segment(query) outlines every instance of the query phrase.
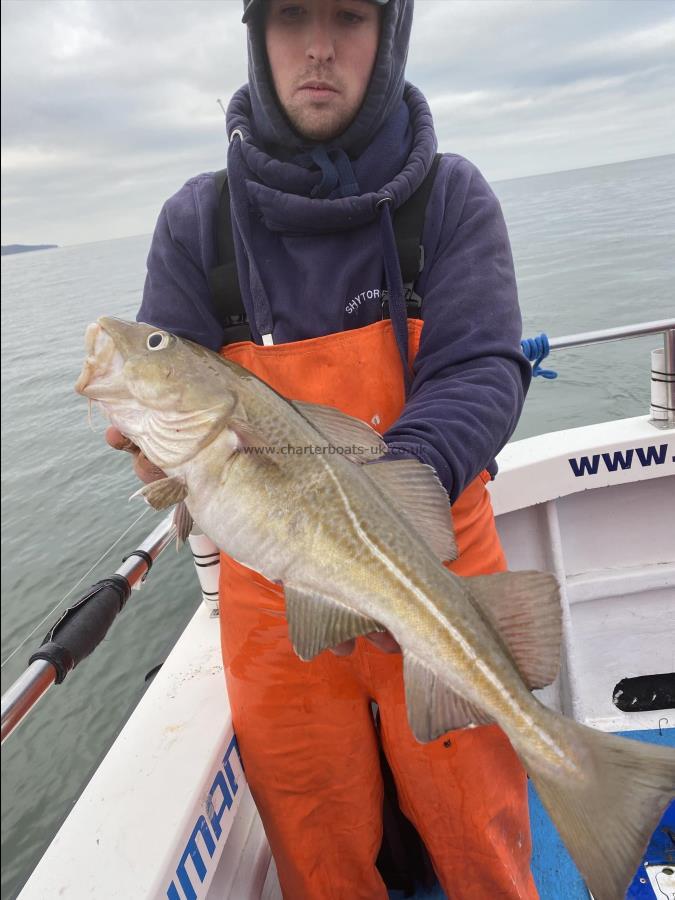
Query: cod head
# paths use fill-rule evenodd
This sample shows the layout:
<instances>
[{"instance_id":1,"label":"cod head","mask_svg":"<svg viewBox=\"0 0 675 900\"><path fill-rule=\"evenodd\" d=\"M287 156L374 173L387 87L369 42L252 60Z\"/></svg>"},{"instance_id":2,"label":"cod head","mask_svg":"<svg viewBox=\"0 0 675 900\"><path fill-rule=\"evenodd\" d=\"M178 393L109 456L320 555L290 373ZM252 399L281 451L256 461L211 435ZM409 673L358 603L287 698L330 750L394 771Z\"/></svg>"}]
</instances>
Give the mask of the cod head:
<instances>
[{"instance_id":1,"label":"cod head","mask_svg":"<svg viewBox=\"0 0 675 900\"><path fill-rule=\"evenodd\" d=\"M239 403L241 380L249 373L203 347L146 324L129 322L111 317L103 317L87 328L85 335L86 358L75 388L78 393L100 404L111 423L138 446L153 463L165 470L186 462L221 432L227 421L233 419Z\"/></svg>"}]
</instances>

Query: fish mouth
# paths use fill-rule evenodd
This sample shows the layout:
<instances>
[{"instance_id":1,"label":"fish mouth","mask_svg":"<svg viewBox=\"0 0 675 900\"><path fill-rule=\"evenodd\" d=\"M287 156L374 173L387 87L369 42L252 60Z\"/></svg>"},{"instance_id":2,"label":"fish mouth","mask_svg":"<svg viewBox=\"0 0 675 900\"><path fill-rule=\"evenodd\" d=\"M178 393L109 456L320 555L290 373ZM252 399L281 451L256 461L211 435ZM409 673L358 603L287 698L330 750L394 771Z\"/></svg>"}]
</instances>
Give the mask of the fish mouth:
<instances>
[{"instance_id":1,"label":"fish mouth","mask_svg":"<svg viewBox=\"0 0 675 900\"><path fill-rule=\"evenodd\" d=\"M124 358L117 348L113 339L100 323L93 323L88 326L85 333L85 344L86 356L81 373L75 385L75 391L91 400L120 399L128 395L122 376Z\"/></svg>"}]
</instances>

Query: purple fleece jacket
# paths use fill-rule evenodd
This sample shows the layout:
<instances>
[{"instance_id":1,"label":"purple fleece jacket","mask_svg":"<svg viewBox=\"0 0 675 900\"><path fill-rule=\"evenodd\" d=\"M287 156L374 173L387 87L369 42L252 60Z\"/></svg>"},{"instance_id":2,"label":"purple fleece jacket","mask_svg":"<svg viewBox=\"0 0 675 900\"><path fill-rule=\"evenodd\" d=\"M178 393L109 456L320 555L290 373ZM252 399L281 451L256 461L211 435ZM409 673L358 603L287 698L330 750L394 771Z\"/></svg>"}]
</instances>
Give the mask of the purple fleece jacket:
<instances>
[{"instance_id":1,"label":"purple fleece jacket","mask_svg":"<svg viewBox=\"0 0 675 900\"><path fill-rule=\"evenodd\" d=\"M479 171L463 157L446 153L441 160L426 214L423 236L425 264L415 288L422 298L423 331L409 398L400 418L384 436L391 452L414 456L435 468L452 502L484 467L495 474L494 458L515 429L530 379L530 367L520 350L521 324L510 246L499 203ZM261 343L259 291L268 312L275 343L295 341L370 324L382 318L381 294L388 281L384 274L383 232L375 203L384 196L392 197L394 209L422 182L436 148L429 108L420 92L409 85L399 108L385 123L366 150L352 164L361 194L347 197L316 195L323 174L309 163L268 157L256 144L246 89L237 93L227 117L229 134L237 126L243 135L236 173L230 159L230 179L236 175L245 187L246 247L235 222L235 237L240 284L254 339ZM213 172L190 179L162 208L151 245L145 289L138 319L218 350L224 333L214 314L208 284L208 272L217 265L217 198ZM363 372L364 379L377 376L375 360L373 373ZM259 283L252 285L252 260Z\"/></svg>"}]
</instances>

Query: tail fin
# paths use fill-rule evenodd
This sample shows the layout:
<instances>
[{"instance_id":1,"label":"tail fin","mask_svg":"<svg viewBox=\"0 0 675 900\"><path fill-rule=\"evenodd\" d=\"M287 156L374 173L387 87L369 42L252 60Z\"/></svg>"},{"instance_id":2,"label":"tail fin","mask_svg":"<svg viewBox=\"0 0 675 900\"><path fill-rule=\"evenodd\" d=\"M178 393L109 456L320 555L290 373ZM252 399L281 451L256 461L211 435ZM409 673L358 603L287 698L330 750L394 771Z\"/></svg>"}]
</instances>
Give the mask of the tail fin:
<instances>
[{"instance_id":1,"label":"tail fin","mask_svg":"<svg viewBox=\"0 0 675 900\"><path fill-rule=\"evenodd\" d=\"M670 748L619 738L565 719L563 727L566 742L577 749L584 762L585 777L575 780L554 771L527 753L527 768L542 801L556 826L595 900L622 900L639 865L648 842L666 806L675 796L675 751Z\"/></svg>"}]
</instances>

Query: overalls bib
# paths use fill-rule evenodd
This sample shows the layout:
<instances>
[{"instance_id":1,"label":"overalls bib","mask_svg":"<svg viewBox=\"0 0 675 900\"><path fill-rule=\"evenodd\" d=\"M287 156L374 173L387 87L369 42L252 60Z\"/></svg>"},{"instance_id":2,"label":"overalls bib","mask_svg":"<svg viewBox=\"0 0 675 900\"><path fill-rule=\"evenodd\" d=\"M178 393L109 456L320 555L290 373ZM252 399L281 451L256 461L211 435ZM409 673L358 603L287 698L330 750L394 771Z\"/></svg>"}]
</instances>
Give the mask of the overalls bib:
<instances>
[{"instance_id":1,"label":"overalls bib","mask_svg":"<svg viewBox=\"0 0 675 900\"><path fill-rule=\"evenodd\" d=\"M416 827L429 852L438 876L450 900L511 900L538 897L529 868L531 847L525 774L506 736L496 725L456 731L425 745L415 741L406 719L401 654L385 654L360 637L351 656L338 657L327 650L310 662L300 661L289 643L283 590L223 554L220 581L220 622L224 663L234 726L249 783L273 852L285 900L383 900L389 896L375 864L382 837L382 782L371 700L379 705L382 744L395 780L402 811ZM221 354L247 368L287 398L333 406L370 424L382 434L398 419L404 404L403 369L389 319L361 328L271 347L242 342L223 347ZM483 473L459 497L452 507L459 557L448 567L458 575L486 574L506 569ZM408 320L410 360L417 354L422 320Z\"/></svg>"}]
</instances>

